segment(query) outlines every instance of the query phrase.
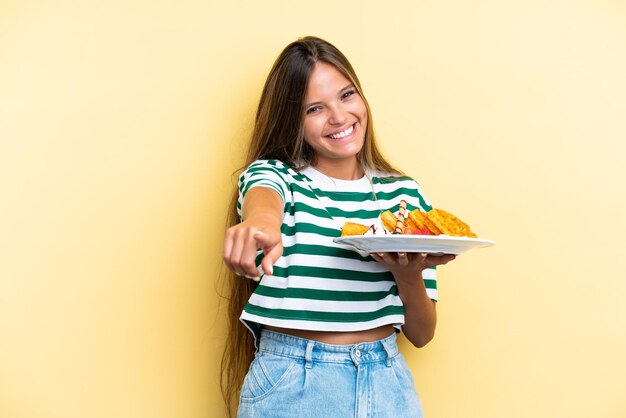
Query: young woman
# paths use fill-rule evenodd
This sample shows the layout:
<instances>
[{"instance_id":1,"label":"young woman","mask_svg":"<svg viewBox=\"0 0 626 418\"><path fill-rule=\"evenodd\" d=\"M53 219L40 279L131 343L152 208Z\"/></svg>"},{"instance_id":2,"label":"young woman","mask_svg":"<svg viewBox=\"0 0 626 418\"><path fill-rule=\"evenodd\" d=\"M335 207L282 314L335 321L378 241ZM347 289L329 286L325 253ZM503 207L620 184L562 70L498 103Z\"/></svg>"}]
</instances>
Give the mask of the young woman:
<instances>
[{"instance_id":1,"label":"young woman","mask_svg":"<svg viewBox=\"0 0 626 418\"><path fill-rule=\"evenodd\" d=\"M223 260L232 274L229 311L230 331L222 364L223 392L231 410L239 393L238 417L422 417L422 408L410 372L396 346L396 333L401 331L418 348L432 340L436 323L436 283L434 267L452 261L453 255L438 256L414 253L378 253L365 256L333 242L345 221L373 224L385 209L397 213L401 199L406 201L408 210L430 211L431 207L417 183L390 165L379 151L373 133L371 113L354 70L343 54L329 42L308 36L285 47L268 75L259 104L249 154L234 199L224 242Z\"/></svg>"}]
</instances>

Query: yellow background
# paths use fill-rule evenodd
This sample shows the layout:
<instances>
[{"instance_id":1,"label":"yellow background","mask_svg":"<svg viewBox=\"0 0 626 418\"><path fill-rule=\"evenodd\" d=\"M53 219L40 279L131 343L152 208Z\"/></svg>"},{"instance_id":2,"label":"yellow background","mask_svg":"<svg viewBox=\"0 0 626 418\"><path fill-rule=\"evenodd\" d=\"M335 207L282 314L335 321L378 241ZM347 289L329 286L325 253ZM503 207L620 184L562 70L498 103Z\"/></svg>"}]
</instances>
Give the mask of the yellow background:
<instances>
[{"instance_id":1,"label":"yellow background","mask_svg":"<svg viewBox=\"0 0 626 418\"><path fill-rule=\"evenodd\" d=\"M225 327L216 292L224 217L232 188L230 173L240 165L263 80L279 51L298 36L312 34L328 39L345 52L357 70L373 110L377 131L388 157L419 181L434 204L458 214L483 237L498 241L495 247L473 251L440 270L439 328L434 342L418 351L401 341L429 418L626 417L626 244L626 196L624 160L626 149L626 3L617 0L353 1L320 0L316 2L266 1L69 1L5 0L0 5L0 414L4 418L185 418L218 417L223 414L216 379Z\"/></svg>"}]
</instances>

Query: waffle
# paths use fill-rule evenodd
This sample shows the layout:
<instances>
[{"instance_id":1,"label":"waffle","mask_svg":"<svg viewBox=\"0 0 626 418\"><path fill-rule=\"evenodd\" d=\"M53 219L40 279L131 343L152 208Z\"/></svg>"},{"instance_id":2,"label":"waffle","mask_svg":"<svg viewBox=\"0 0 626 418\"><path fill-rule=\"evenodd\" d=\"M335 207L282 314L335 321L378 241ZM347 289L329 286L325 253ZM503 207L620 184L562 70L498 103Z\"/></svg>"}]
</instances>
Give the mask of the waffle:
<instances>
[{"instance_id":1,"label":"waffle","mask_svg":"<svg viewBox=\"0 0 626 418\"><path fill-rule=\"evenodd\" d=\"M392 233L395 231L397 222L397 218L396 217L391 211L387 210L381 214L381 220L383 224L383 225L388 232Z\"/></svg>"},{"instance_id":2,"label":"waffle","mask_svg":"<svg viewBox=\"0 0 626 418\"><path fill-rule=\"evenodd\" d=\"M442 233L433 222L428 218L427 213L423 212L417 209L410 212L408 216L408 226L417 229L421 229L426 228L434 235L439 235Z\"/></svg>"},{"instance_id":3,"label":"waffle","mask_svg":"<svg viewBox=\"0 0 626 418\"><path fill-rule=\"evenodd\" d=\"M369 226L363 225L357 223L349 222L345 222L342 227L341 232L341 236L345 236L362 235L366 233L370 228Z\"/></svg>"},{"instance_id":4,"label":"waffle","mask_svg":"<svg viewBox=\"0 0 626 418\"><path fill-rule=\"evenodd\" d=\"M473 238L478 236L470 230L469 226L454 215L441 209L433 209L426 214L426 219L431 223L443 234L451 236L465 236ZM427 222L427 225L430 230L430 226Z\"/></svg>"}]
</instances>

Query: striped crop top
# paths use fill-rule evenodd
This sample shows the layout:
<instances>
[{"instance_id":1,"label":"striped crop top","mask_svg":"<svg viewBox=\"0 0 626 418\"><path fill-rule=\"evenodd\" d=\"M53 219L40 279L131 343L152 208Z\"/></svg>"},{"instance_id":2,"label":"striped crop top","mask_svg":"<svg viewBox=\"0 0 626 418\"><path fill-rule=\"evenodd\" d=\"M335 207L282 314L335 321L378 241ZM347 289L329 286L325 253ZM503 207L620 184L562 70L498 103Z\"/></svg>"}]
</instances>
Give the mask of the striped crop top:
<instances>
[{"instance_id":1,"label":"striped crop top","mask_svg":"<svg viewBox=\"0 0 626 418\"><path fill-rule=\"evenodd\" d=\"M341 226L347 221L371 225L385 209L397 213L401 199L407 201L407 210L419 209L428 212L432 207L424 197L418 184L410 177L371 173L358 180L345 180L333 179L310 167L297 171L277 160L256 160L239 177L239 191L238 210L241 218L241 206L247 192L254 187L267 187L277 191L284 203L284 217L281 229L284 251L273 267L273 275L261 275L261 280L243 310L240 319L257 336L262 325L299 329L329 331L360 331L390 324L399 329L404 322L404 311L393 276L385 267L368 256L363 256L349 247L334 243L333 238L341 236ZM422 273L428 295L432 300L437 300L435 269L427 269ZM260 249L256 261L260 274L263 255Z\"/></svg>"}]
</instances>

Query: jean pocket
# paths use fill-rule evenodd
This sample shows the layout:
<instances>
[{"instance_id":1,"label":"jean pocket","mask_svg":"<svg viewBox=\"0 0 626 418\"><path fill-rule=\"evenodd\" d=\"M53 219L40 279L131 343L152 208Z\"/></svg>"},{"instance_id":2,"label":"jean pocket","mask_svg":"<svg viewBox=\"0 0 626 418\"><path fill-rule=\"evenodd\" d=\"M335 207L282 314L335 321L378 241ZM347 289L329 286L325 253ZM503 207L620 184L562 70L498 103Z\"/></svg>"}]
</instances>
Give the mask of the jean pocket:
<instances>
[{"instance_id":1,"label":"jean pocket","mask_svg":"<svg viewBox=\"0 0 626 418\"><path fill-rule=\"evenodd\" d=\"M291 358L264 353L256 356L251 364L248 372L245 377L241 391L241 400L258 400L268 395L274 391L287 381L290 374L299 361Z\"/></svg>"},{"instance_id":2,"label":"jean pocket","mask_svg":"<svg viewBox=\"0 0 626 418\"><path fill-rule=\"evenodd\" d=\"M395 356L392 362L392 367L393 367L398 379L403 383L408 383L412 386L414 386L414 378L411 371L406 362L403 355L399 353L397 356Z\"/></svg>"}]
</instances>

